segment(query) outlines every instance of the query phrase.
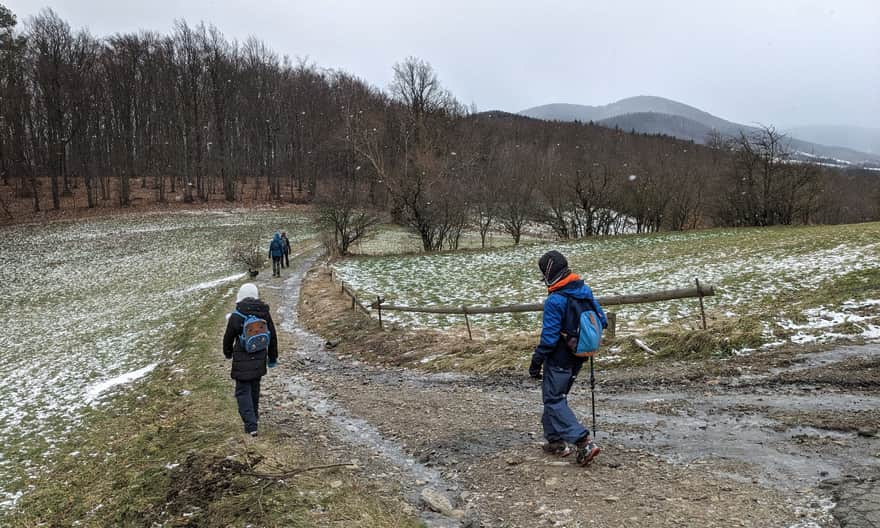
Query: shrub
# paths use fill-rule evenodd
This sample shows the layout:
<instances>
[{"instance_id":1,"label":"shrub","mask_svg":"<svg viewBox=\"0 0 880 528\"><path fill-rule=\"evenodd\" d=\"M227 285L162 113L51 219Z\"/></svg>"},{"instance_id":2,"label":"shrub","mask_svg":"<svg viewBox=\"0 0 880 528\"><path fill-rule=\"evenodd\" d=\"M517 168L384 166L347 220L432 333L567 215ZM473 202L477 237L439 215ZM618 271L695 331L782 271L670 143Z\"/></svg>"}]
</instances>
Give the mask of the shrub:
<instances>
[{"instance_id":1,"label":"shrub","mask_svg":"<svg viewBox=\"0 0 880 528\"><path fill-rule=\"evenodd\" d=\"M258 271L266 265L268 260L266 253L259 247L253 243L241 242L235 242L228 248L228 256L233 263L246 266L249 272L254 271Z\"/></svg>"}]
</instances>

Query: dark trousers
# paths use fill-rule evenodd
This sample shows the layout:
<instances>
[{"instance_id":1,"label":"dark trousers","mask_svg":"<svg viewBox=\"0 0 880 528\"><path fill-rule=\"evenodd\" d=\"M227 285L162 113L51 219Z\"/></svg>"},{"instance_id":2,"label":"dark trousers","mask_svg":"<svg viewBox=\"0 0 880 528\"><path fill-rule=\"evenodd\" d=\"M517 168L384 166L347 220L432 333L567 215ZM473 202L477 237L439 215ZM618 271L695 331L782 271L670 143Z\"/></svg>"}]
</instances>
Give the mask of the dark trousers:
<instances>
[{"instance_id":1,"label":"dark trousers","mask_svg":"<svg viewBox=\"0 0 880 528\"><path fill-rule=\"evenodd\" d=\"M260 388L260 378L248 381L235 380L235 395L238 405L238 410L244 424L245 432L249 433L257 430L259 414L258 410L259 406Z\"/></svg>"},{"instance_id":2,"label":"dark trousers","mask_svg":"<svg viewBox=\"0 0 880 528\"><path fill-rule=\"evenodd\" d=\"M287 252L285 252L283 256L283 258L282 267L286 267L288 268L290 267L289 260L289 253Z\"/></svg>"},{"instance_id":3,"label":"dark trousers","mask_svg":"<svg viewBox=\"0 0 880 528\"><path fill-rule=\"evenodd\" d=\"M280 274L281 266L281 262L282 256L272 256L273 270L273 276L279 276Z\"/></svg>"},{"instance_id":4,"label":"dark trousers","mask_svg":"<svg viewBox=\"0 0 880 528\"><path fill-rule=\"evenodd\" d=\"M563 440L569 443L573 443L590 433L587 429L579 423L574 413L568 405L567 396L576 378L579 368L574 369L545 365L542 387L542 396L544 407L542 422L545 438L550 442Z\"/></svg>"}]
</instances>

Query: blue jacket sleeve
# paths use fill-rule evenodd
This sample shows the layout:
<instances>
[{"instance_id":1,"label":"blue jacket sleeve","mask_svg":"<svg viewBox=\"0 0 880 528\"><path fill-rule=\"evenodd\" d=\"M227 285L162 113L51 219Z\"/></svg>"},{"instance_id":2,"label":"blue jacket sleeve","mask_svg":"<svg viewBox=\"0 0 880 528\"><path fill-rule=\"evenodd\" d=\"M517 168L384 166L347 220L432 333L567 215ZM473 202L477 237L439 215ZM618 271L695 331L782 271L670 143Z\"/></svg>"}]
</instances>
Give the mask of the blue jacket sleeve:
<instances>
[{"instance_id":1,"label":"blue jacket sleeve","mask_svg":"<svg viewBox=\"0 0 880 528\"><path fill-rule=\"evenodd\" d=\"M544 304L542 328L540 341L533 354L533 361L543 363L546 358L554 349L560 337L562 320L564 316L564 311L566 307L566 299L561 295L556 295L550 294Z\"/></svg>"}]
</instances>

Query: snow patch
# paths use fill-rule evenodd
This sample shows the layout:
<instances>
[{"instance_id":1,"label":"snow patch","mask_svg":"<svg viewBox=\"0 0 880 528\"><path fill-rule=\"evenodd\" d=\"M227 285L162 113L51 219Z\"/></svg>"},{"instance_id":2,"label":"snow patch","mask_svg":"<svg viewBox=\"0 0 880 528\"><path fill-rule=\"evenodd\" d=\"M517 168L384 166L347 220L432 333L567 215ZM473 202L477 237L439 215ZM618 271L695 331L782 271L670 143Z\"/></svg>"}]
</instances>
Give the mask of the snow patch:
<instances>
[{"instance_id":1,"label":"snow patch","mask_svg":"<svg viewBox=\"0 0 880 528\"><path fill-rule=\"evenodd\" d=\"M189 287L177 293L180 294L189 293L195 291L211 288L228 282L238 280L246 276L246 273L240 273L220 278L210 281L203 282Z\"/></svg>"},{"instance_id":2,"label":"snow patch","mask_svg":"<svg viewBox=\"0 0 880 528\"><path fill-rule=\"evenodd\" d=\"M796 332L790 337L790 341L797 344L802 344L831 341L836 339L857 338L872 340L880 337L880 325L872 324L880 321L880 315L871 309L880 304L880 300L871 299L861 301L851 300L842 302L839 309L827 306L822 306L806 310L802 313L806 319L806 323L795 323L790 320L782 320L775 323L783 329ZM850 324L857 331L837 332L831 330L845 324Z\"/></svg>"},{"instance_id":3,"label":"snow patch","mask_svg":"<svg viewBox=\"0 0 880 528\"><path fill-rule=\"evenodd\" d=\"M130 372L121 375L98 383L91 386L86 390L85 399L86 403L91 403L95 401L99 395L116 386L129 383L143 377L153 370L159 363L152 363L140 369Z\"/></svg>"},{"instance_id":4,"label":"snow patch","mask_svg":"<svg viewBox=\"0 0 880 528\"><path fill-rule=\"evenodd\" d=\"M6 508L10 509L14 507L23 495L23 491L18 491L14 493L0 492L0 496L2 496L4 500L0 500L0 508Z\"/></svg>"}]
</instances>

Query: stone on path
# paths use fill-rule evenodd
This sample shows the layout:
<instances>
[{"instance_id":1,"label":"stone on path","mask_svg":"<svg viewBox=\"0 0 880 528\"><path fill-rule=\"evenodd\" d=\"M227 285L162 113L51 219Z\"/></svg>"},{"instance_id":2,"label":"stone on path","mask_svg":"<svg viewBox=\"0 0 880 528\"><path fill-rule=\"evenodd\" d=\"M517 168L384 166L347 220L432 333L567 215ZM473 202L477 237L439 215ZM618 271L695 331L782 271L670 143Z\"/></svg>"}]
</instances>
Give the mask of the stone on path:
<instances>
[{"instance_id":1,"label":"stone on path","mask_svg":"<svg viewBox=\"0 0 880 528\"><path fill-rule=\"evenodd\" d=\"M442 493L433 488L427 487L422 490L420 497L423 503L431 510L447 516L453 516L453 512L454 510L449 499Z\"/></svg>"}]
</instances>

